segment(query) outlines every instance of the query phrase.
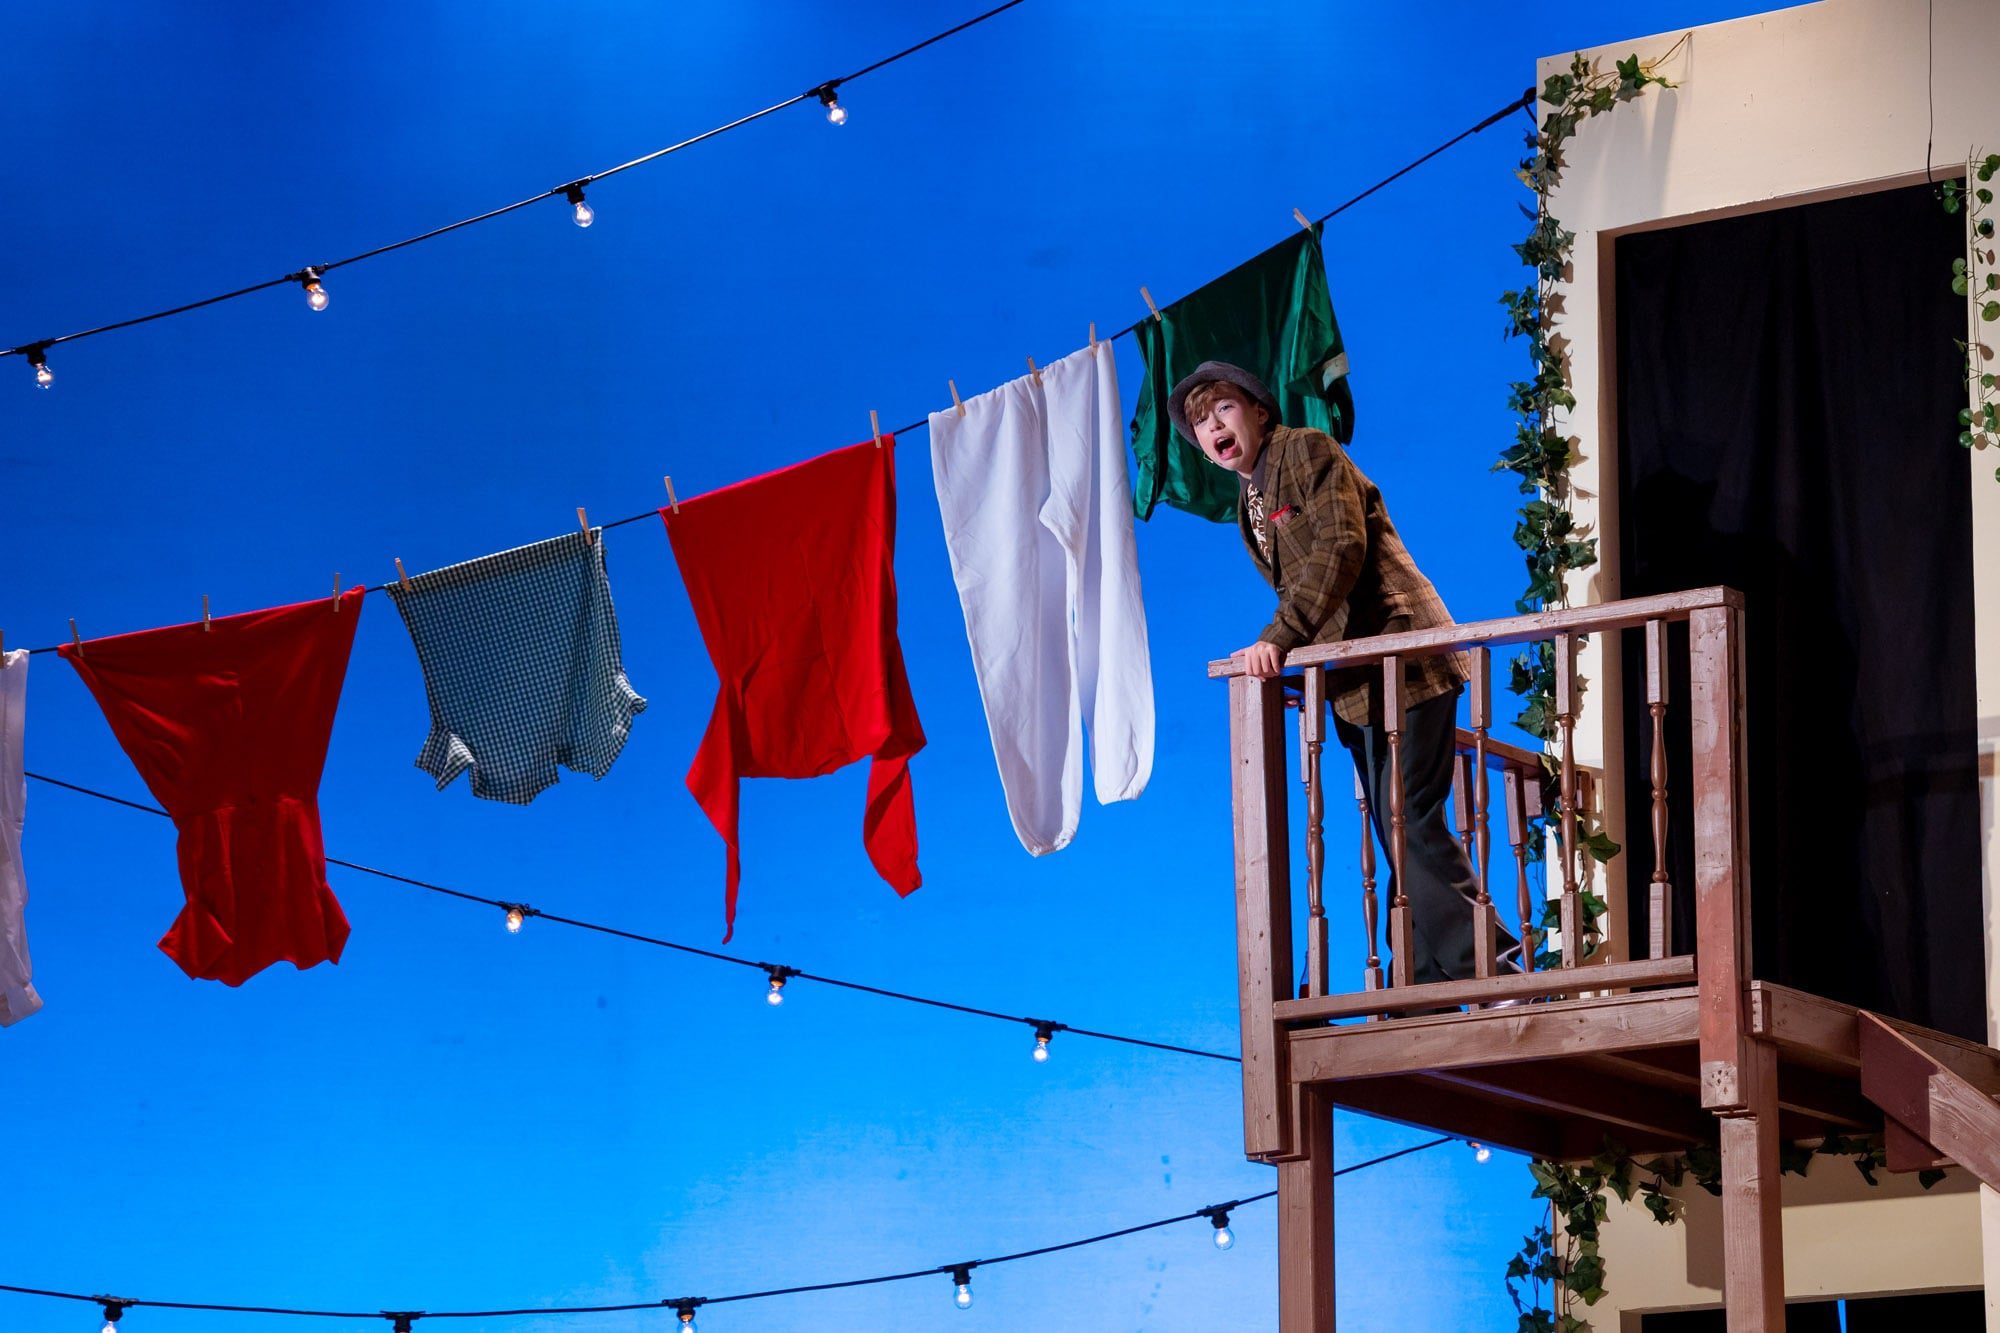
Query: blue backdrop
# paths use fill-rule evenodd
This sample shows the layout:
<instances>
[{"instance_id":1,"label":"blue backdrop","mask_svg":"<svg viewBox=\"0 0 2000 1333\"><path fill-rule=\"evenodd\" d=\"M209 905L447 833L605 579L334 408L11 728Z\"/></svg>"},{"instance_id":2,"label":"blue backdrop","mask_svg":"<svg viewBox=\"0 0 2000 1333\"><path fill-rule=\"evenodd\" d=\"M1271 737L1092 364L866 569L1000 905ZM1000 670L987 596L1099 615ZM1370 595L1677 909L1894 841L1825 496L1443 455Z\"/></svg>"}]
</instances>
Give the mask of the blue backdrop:
<instances>
[{"instance_id":1,"label":"blue backdrop","mask_svg":"<svg viewBox=\"0 0 2000 1333\"><path fill-rule=\"evenodd\" d=\"M844 89L845 127L806 104L592 189L597 225L580 232L560 201L328 276L331 309L314 316L293 288L53 351L54 389L37 393L20 359L0 363L0 626L13 647L154 626L325 594L331 583L435 567L658 504L665 471L686 496L864 438L871 407L894 426L1044 362L1140 315L1217 274L1519 94L1541 54L1733 15L1732 0L1390 5L1031 3ZM760 975L537 923L509 937L497 912L334 870L355 933L339 967L270 970L240 990L189 981L153 946L180 904L167 822L33 785L27 843L30 936L46 1011L0 1035L6 1162L0 1282L192 1301L438 1309L705 1296L908 1269L1055 1242L1270 1188L1272 1173L1243 1162L1235 1066L1063 1037L1037 1066L1028 1031L796 983L774 1010ZM976 12L973 5L573 3L19 7L0 46L13 133L0 167L0 344L104 322L370 247L625 160L860 66ZM1202 665L1253 638L1270 607L1232 532L1165 511L1139 534L1159 704L1158 767L1142 801L1086 811L1071 849L1031 861L1006 820L918 432L899 449L903 639L929 745L914 767L926 887L904 902L874 877L858 841L863 772L746 787L740 952L836 975L1185 1044L1234 1050L1236 1011L1224 694ZM411 763L428 723L412 649L386 598L367 606L321 796L332 853L470 890L709 946L721 939L721 845L681 785L715 688L663 534L649 521L607 539L632 680L653 704L604 783L572 775L525 810L435 791ZM1515 486L1487 467L1512 434L1505 385L1525 372L1495 299L1518 281L1520 115L1350 210L1328 228L1328 276L1354 365L1359 460L1460 619L1507 613L1524 578L1510 538ZM709 1309L704 1330L1263 1328L1275 1325L1273 1210L1245 1208L1227 1255L1201 1222L975 1274L976 1306L958 1314L944 1279ZM1451 1147L1351 1176L1339 1192L1342 1327L1420 1331L1512 1326L1500 1270L1537 1215L1521 1163ZM30 767L142 799L143 789L71 670L44 655L30 676ZM1359 968L1352 815L1338 804L1329 836L1338 965ZM21 1333L96 1328L94 1309L0 1295L0 1323ZM121 1333L277 1328L283 1321L138 1309ZM1338 1149L1348 1161L1420 1140L1416 1131L1341 1116ZM506 1329L666 1330L670 1313L493 1322ZM1128 405L1140 381L1128 339L1120 363Z\"/></svg>"}]
</instances>

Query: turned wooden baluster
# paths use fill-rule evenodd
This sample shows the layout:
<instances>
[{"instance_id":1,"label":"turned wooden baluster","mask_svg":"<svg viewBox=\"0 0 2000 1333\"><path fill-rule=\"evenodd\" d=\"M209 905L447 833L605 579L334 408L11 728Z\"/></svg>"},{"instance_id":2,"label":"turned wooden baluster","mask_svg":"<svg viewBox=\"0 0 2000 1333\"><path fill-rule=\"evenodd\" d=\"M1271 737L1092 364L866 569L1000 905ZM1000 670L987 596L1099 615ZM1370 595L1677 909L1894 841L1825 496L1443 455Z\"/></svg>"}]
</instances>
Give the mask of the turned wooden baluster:
<instances>
[{"instance_id":1,"label":"turned wooden baluster","mask_svg":"<svg viewBox=\"0 0 2000 1333\"><path fill-rule=\"evenodd\" d=\"M1413 927L1406 886L1406 805L1402 753L1405 714L1401 658L1389 655L1382 660L1383 694L1382 702L1388 748L1387 792L1389 804L1388 839L1391 870L1395 888L1389 916L1389 945L1391 952L1391 986L1401 987L1412 984Z\"/></svg>"},{"instance_id":2,"label":"turned wooden baluster","mask_svg":"<svg viewBox=\"0 0 2000 1333\"><path fill-rule=\"evenodd\" d=\"M1471 755L1455 750L1453 757L1453 779L1451 795L1454 826L1465 857L1470 862L1474 854L1472 809L1472 780Z\"/></svg>"},{"instance_id":3,"label":"turned wooden baluster","mask_svg":"<svg viewBox=\"0 0 2000 1333\"><path fill-rule=\"evenodd\" d=\"M1307 995L1314 998L1328 994L1327 924L1322 895L1324 861L1322 760L1326 723L1326 675L1323 667L1311 666L1304 671L1304 687L1300 705L1301 750L1307 810L1306 854L1309 915L1307 926Z\"/></svg>"},{"instance_id":4,"label":"turned wooden baluster","mask_svg":"<svg viewBox=\"0 0 2000 1333\"><path fill-rule=\"evenodd\" d=\"M1384 975L1378 950L1379 910L1376 883L1376 853L1371 817L1371 807L1365 782L1358 768L1355 775L1355 794L1359 812L1361 833L1360 862L1363 889L1362 906L1368 953L1364 971L1364 990L1375 990L1384 988Z\"/></svg>"},{"instance_id":5,"label":"turned wooden baluster","mask_svg":"<svg viewBox=\"0 0 2000 1333\"><path fill-rule=\"evenodd\" d=\"M1649 956L1658 960L1672 954L1671 890L1666 865L1667 842L1669 830L1667 802L1668 769L1664 735L1664 718L1668 697L1665 622L1654 620L1646 622L1647 694L1652 723L1650 770L1652 792L1651 822L1655 859L1649 894Z\"/></svg>"},{"instance_id":6,"label":"turned wooden baluster","mask_svg":"<svg viewBox=\"0 0 2000 1333\"><path fill-rule=\"evenodd\" d=\"M1494 975L1497 965L1498 918L1489 890L1488 861L1489 854L1487 745L1491 714L1490 650L1482 646L1472 650L1473 674L1471 685L1470 716L1474 738L1471 797L1473 820L1472 845L1468 848L1475 878L1476 892L1473 909L1476 975L1482 977Z\"/></svg>"},{"instance_id":7,"label":"turned wooden baluster","mask_svg":"<svg viewBox=\"0 0 2000 1333\"><path fill-rule=\"evenodd\" d=\"M1562 967L1571 968L1581 964L1584 947L1584 924L1577 872L1577 789L1574 747L1574 635L1561 633L1554 642L1555 706L1560 742L1560 850L1562 862L1562 881L1560 917Z\"/></svg>"},{"instance_id":8,"label":"turned wooden baluster","mask_svg":"<svg viewBox=\"0 0 2000 1333\"><path fill-rule=\"evenodd\" d=\"M1509 842L1512 849L1516 873L1517 903L1521 926L1522 972L1534 971L1538 935L1536 928L1538 917L1535 912L1527 866L1528 825L1521 773L1509 765L1503 771L1503 790Z\"/></svg>"}]
</instances>

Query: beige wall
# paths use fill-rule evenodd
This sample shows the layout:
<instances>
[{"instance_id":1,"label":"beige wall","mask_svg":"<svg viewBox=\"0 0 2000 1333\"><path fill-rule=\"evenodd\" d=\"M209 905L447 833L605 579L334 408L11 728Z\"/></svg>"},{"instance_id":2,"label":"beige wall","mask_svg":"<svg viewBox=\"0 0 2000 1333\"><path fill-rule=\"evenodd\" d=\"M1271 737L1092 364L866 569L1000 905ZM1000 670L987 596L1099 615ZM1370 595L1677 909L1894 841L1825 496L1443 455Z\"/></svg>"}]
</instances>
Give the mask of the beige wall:
<instances>
[{"instance_id":1,"label":"beige wall","mask_svg":"<svg viewBox=\"0 0 2000 1333\"><path fill-rule=\"evenodd\" d=\"M1574 510L1597 532L1605 565L1572 578L1573 602L1616 599L1616 514L1598 498L1616 489L1608 447L1616 411L1604 350L1615 316L1609 302L1611 240L1617 233L1922 180L1933 95L1935 158L1949 169L1975 147L2000 151L2000 1L1937 0L1930 10L1922 0L1823 0L1817 3L1696 29L1662 72L1679 83L1586 123L1569 149L1566 181L1553 200L1554 214L1577 235L1574 268L1556 330L1566 340L1579 405L1565 426L1576 442ZM1808 1202L1787 1182L1787 1290L1799 1294L1980 1286L1979 1268L1965 1249L1974 1219L1984 1213L1984 1267L1989 1333L2000 1333L2000 1197L1961 1190L1947 1197L1896 1197L1847 1188L1838 1173L1822 1187L1837 1196ZM2000 745L2000 488L1991 451L1972 457L1980 744L1988 752ZM1656 1288L1684 1304L1712 1304L1691 1258L1642 1214L1607 1234L1613 1289L1628 1306L1642 1273L1681 1274ZM1594 640L1580 662L1587 679L1578 757L1617 773L1617 667ZM1989 1026L2000 1043L2000 840L1995 830L1993 781L1985 780ZM1648 59L1665 53L1683 32L1623 41L1584 52L1606 63L1634 52ZM1624 813L1615 792L1607 799L1607 825L1623 841ZM1569 64L1564 52L1539 62L1537 83ZM1624 922L1613 919L1613 956L1626 957ZM1617 912L1622 866L1612 863L1611 899ZM1882 1237L1882 1245L1855 1247L1853 1237ZM1874 1261L1894 1249L1894 1266Z\"/></svg>"}]
</instances>

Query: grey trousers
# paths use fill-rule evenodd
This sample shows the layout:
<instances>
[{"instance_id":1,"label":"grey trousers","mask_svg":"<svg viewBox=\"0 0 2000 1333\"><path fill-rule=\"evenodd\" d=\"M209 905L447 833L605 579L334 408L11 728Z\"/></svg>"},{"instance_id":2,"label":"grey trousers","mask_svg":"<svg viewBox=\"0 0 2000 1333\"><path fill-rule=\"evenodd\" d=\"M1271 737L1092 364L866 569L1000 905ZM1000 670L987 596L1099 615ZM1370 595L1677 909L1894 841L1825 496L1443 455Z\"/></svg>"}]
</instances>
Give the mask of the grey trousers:
<instances>
[{"instance_id":1,"label":"grey trousers","mask_svg":"<svg viewBox=\"0 0 2000 1333\"><path fill-rule=\"evenodd\" d=\"M1477 890L1473 869L1449 823L1448 807L1453 779L1457 703L1461 690L1407 708L1402 739L1406 875L1414 951L1410 972L1415 983L1473 978L1475 971L1471 902ZM1371 821L1389 864L1389 748L1385 729L1377 723L1358 728L1335 715L1336 736L1352 755L1369 797ZM1392 866L1388 876L1383 919L1399 888ZM1502 931L1498 948L1512 948L1513 937Z\"/></svg>"}]
</instances>

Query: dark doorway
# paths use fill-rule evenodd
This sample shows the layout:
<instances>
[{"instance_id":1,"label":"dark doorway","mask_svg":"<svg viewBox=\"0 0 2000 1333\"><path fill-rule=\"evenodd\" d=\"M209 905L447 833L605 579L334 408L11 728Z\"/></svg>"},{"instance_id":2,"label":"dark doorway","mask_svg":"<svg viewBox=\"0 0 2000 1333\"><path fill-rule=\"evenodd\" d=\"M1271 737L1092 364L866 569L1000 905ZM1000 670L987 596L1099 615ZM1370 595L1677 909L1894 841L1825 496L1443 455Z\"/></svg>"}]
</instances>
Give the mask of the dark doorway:
<instances>
[{"instance_id":1,"label":"dark doorway","mask_svg":"<svg viewBox=\"0 0 2000 1333\"><path fill-rule=\"evenodd\" d=\"M1615 243L1619 538L1616 552L1624 597L1723 583L1745 592L1755 975L1978 1040L1985 1037L1969 467L1956 439L1966 395L1955 337L1965 336L1965 304L1949 290L1952 260L1963 253L1963 219L1944 214L1930 186L1916 186L1621 237ZM1626 636L1627 872L1637 922L1654 855L1644 796L1649 789L1641 649ZM1680 949L1692 942L1692 856L1685 665L1668 709L1672 825L1667 853Z\"/></svg>"},{"instance_id":2,"label":"dark doorway","mask_svg":"<svg viewBox=\"0 0 2000 1333\"><path fill-rule=\"evenodd\" d=\"M1912 1333L1984 1333L1983 1292L1965 1292L1882 1297L1835 1302L1792 1303L1786 1306L1786 1333ZM1725 1333L1726 1323L1722 1310L1643 1315L1640 1322L1642 1333Z\"/></svg>"}]
</instances>

